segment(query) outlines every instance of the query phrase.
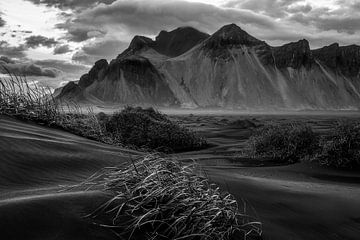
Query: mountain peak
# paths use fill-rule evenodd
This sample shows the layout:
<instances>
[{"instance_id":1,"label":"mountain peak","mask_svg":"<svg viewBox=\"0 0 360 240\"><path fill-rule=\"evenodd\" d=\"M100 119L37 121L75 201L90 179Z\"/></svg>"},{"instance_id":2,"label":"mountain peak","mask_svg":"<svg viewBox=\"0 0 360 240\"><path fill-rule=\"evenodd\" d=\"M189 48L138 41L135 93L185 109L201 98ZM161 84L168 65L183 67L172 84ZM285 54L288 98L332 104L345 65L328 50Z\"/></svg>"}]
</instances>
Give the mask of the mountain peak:
<instances>
[{"instance_id":1,"label":"mountain peak","mask_svg":"<svg viewBox=\"0 0 360 240\"><path fill-rule=\"evenodd\" d=\"M286 49L288 51L296 51L304 53L310 53L310 45L308 41L309 40L303 39L296 42L291 42L280 47L277 48L280 49Z\"/></svg>"},{"instance_id":2,"label":"mountain peak","mask_svg":"<svg viewBox=\"0 0 360 240\"><path fill-rule=\"evenodd\" d=\"M244 30L240 29L242 28L237 25L233 23L230 24L226 25L225 25L219 29L219 31L234 32L244 32Z\"/></svg>"},{"instance_id":3,"label":"mountain peak","mask_svg":"<svg viewBox=\"0 0 360 240\"><path fill-rule=\"evenodd\" d=\"M252 36L235 24L231 23L233 24L226 25L221 28L216 32L205 42L204 46L210 49L216 49L223 48L240 45L253 46L264 44L264 42L259 40Z\"/></svg>"},{"instance_id":4,"label":"mountain peak","mask_svg":"<svg viewBox=\"0 0 360 240\"><path fill-rule=\"evenodd\" d=\"M162 30L155 39L155 41L147 37L141 36L135 36L132 40L128 48L122 53L117 58L124 58L132 55L137 54L142 50L151 48L163 55L170 57L175 57L181 55L209 37L209 35L198 30L192 27L180 27L170 31Z\"/></svg>"},{"instance_id":5,"label":"mountain peak","mask_svg":"<svg viewBox=\"0 0 360 240\"><path fill-rule=\"evenodd\" d=\"M273 50L273 58L275 61L275 65L280 68L291 67L296 69L302 67L300 66L310 67L314 60L313 59L312 53L310 49L309 42L305 39L303 39L296 42L292 42L279 47L274 47Z\"/></svg>"},{"instance_id":6,"label":"mountain peak","mask_svg":"<svg viewBox=\"0 0 360 240\"><path fill-rule=\"evenodd\" d=\"M151 48L154 46L154 41L148 37L136 35L132 40L128 48L120 54L118 55L117 59L123 58L136 54L140 51L144 49Z\"/></svg>"},{"instance_id":7,"label":"mountain peak","mask_svg":"<svg viewBox=\"0 0 360 240\"><path fill-rule=\"evenodd\" d=\"M167 56L173 57L181 55L209 37L209 35L198 30L192 27L186 27L180 27L171 31L161 31L156 38L156 50L160 53Z\"/></svg>"},{"instance_id":8,"label":"mountain peak","mask_svg":"<svg viewBox=\"0 0 360 240\"><path fill-rule=\"evenodd\" d=\"M142 36L140 36L136 35L131 41L129 47L132 51L138 51L144 48L151 47L154 43L154 41L150 38Z\"/></svg>"},{"instance_id":9,"label":"mountain peak","mask_svg":"<svg viewBox=\"0 0 360 240\"><path fill-rule=\"evenodd\" d=\"M192 27L188 26L183 26L185 27L180 27L175 29L171 31L168 31L162 30L156 38L156 40L157 42L166 40L170 37L171 38L178 37L182 35L198 34L203 35L205 36L203 37L208 37L208 34L203 33L196 29Z\"/></svg>"}]
</instances>

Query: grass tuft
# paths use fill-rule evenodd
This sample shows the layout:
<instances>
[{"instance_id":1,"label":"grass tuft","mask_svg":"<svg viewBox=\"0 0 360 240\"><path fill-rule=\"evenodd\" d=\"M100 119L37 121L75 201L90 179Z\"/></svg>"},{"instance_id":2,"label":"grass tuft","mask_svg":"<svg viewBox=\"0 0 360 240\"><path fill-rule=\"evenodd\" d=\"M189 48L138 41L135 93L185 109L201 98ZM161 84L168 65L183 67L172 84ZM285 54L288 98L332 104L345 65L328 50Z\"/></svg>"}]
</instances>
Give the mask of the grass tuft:
<instances>
[{"instance_id":1,"label":"grass tuft","mask_svg":"<svg viewBox=\"0 0 360 240\"><path fill-rule=\"evenodd\" d=\"M313 159L317 161L322 165L338 168L351 169L360 169L360 122L347 122L339 122L337 125L327 138L324 137L320 143L321 147L321 151Z\"/></svg>"},{"instance_id":2,"label":"grass tuft","mask_svg":"<svg viewBox=\"0 0 360 240\"><path fill-rule=\"evenodd\" d=\"M8 73L8 77L0 78L0 113L28 120L30 120L45 124L52 124L59 114L59 107L53 98L50 89L36 86L38 84L29 83L25 77L11 74L4 66L4 68Z\"/></svg>"},{"instance_id":3,"label":"grass tuft","mask_svg":"<svg viewBox=\"0 0 360 240\"><path fill-rule=\"evenodd\" d=\"M110 194L111 199L89 215L96 224L112 229L121 237L126 239L142 239L141 237L148 239L231 239L236 235L237 239L251 239L251 236L261 236L261 224L245 212L240 212L238 204L232 195L222 192L216 185L209 183L207 179L196 174L194 165L188 166L182 165L175 160L162 158L157 155L150 155L133 162L125 167L108 168L100 174L79 185L81 187L101 189Z\"/></svg>"},{"instance_id":4,"label":"grass tuft","mask_svg":"<svg viewBox=\"0 0 360 240\"><path fill-rule=\"evenodd\" d=\"M0 114L9 116L24 120L32 121L36 123L48 126L60 128L85 137L93 139L100 140L104 134L100 124L91 109L88 109L87 114L83 114L81 108L74 103L61 103L56 100L49 88L40 87L34 83L29 83L25 77L11 74L8 70L8 77L0 78Z\"/></svg>"},{"instance_id":5,"label":"grass tuft","mask_svg":"<svg viewBox=\"0 0 360 240\"><path fill-rule=\"evenodd\" d=\"M284 162L296 162L310 157L317 151L319 143L319 139L309 126L301 123L288 123L286 124L278 124L268 125L256 130L253 136L251 136L248 142L248 147L250 155L254 157L265 157Z\"/></svg>"}]
</instances>

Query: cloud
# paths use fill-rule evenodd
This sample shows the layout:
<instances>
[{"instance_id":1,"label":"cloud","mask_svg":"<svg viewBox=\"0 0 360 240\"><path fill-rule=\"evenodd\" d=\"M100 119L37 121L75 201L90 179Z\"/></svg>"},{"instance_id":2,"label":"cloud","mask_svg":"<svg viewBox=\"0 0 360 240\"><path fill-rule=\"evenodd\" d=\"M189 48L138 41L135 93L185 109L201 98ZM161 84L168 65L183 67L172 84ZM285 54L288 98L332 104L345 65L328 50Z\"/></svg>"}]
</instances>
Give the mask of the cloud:
<instances>
[{"instance_id":1,"label":"cloud","mask_svg":"<svg viewBox=\"0 0 360 240\"><path fill-rule=\"evenodd\" d=\"M288 13L308 13L313 9L311 5L310 4L306 4L304 5L293 5L288 7L287 10Z\"/></svg>"},{"instance_id":2,"label":"cloud","mask_svg":"<svg viewBox=\"0 0 360 240\"><path fill-rule=\"evenodd\" d=\"M58 40L57 42L54 38L49 38L39 35L35 35L25 38L25 45L29 48L36 48L40 46L43 46L48 48L52 47L57 44L58 44Z\"/></svg>"},{"instance_id":3,"label":"cloud","mask_svg":"<svg viewBox=\"0 0 360 240\"><path fill-rule=\"evenodd\" d=\"M90 65L94 64L97 60L102 59L107 59L109 60L114 58L120 53L124 50L125 50L129 43L127 42L123 42L118 40L114 40L110 39L111 40L101 40L97 42L91 43L83 46L81 50L78 51L73 55L72 60L76 61L77 62L85 64Z\"/></svg>"},{"instance_id":4,"label":"cloud","mask_svg":"<svg viewBox=\"0 0 360 240\"><path fill-rule=\"evenodd\" d=\"M55 69L49 68L44 68L35 64L31 63L21 63L13 62L8 63L4 61L0 60L0 72L4 74L7 74L7 70L13 74L17 75L28 76L43 76L47 77L54 78L58 75L58 73Z\"/></svg>"},{"instance_id":5,"label":"cloud","mask_svg":"<svg viewBox=\"0 0 360 240\"><path fill-rule=\"evenodd\" d=\"M56 55L60 54L64 54L72 51L69 46L70 45L59 45L57 46L56 46L53 52Z\"/></svg>"},{"instance_id":6,"label":"cloud","mask_svg":"<svg viewBox=\"0 0 360 240\"><path fill-rule=\"evenodd\" d=\"M68 20L64 23L60 23L55 26L59 29L63 29L67 31L66 37L65 38L70 41L77 42L82 42L96 37L105 35L106 32L95 27L90 25L72 22L70 21L72 20Z\"/></svg>"},{"instance_id":7,"label":"cloud","mask_svg":"<svg viewBox=\"0 0 360 240\"><path fill-rule=\"evenodd\" d=\"M232 0L223 5L226 7L242 9L247 9L257 13L259 13L276 18L282 18L288 15L290 10L298 7L298 10L303 10L307 11L309 7L305 5L297 5L304 0L259 0L253 1L255 0Z\"/></svg>"},{"instance_id":8,"label":"cloud","mask_svg":"<svg viewBox=\"0 0 360 240\"><path fill-rule=\"evenodd\" d=\"M300 23L306 26L311 26L315 27L320 30L325 31L329 31L334 30L340 33L346 33L351 35L357 33L360 29L360 4L356 2L346 1L339 1L336 3L341 4L341 8L335 9L336 10L325 7L316 8L311 11L307 13L299 13L295 14L289 18L292 21Z\"/></svg>"},{"instance_id":9,"label":"cloud","mask_svg":"<svg viewBox=\"0 0 360 240\"><path fill-rule=\"evenodd\" d=\"M79 64L62 60L55 60L51 59L43 60L36 60L28 59L18 60L12 59L1 55L0 59L0 73L7 74L7 71L3 68L1 66L5 66L9 71L15 74L27 76L26 77L29 82L35 81L39 86L48 87L54 89L58 87L63 83L70 81L74 81L79 79L81 75L89 71L89 67Z\"/></svg>"},{"instance_id":10,"label":"cloud","mask_svg":"<svg viewBox=\"0 0 360 240\"><path fill-rule=\"evenodd\" d=\"M88 72L90 68L81 64L79 64L72 62L60 60L48 59L46 60L42 60L34 61L34 65L35 64L44 68L51 68L56 69L59 73L57 77L55 78L48 78L44 77L38 78L35 80L39 81L39 85L44 86L48 86L54 89L60 87L61 85L70 81L74 81L79 80L82 75Z\"/></svg>"},{"instance_id":11,"label":"cloud","mask_svg":"<svg viewBox=\"0 0 360 240\"><path fill-rule=\"evenodd\" d=\"M69 9L87 8L95 5L100 3L109 4L117 0L26 0L38 5L41 4L45 5L49 7L54 7L59 8L64 10Z\"/></svg>"},{"instance_id":12,"label":"cloud","mask_svg":"<svg viewBox=\"0 0 360 240\"><path fill-rule=\"evenodd\" d=\"M213 32L223 25L234 22L240 25L247 25L260 26L264 28L272 28L276 27L274 23L269 17L246 10L236 9L224 9L212 5L201 3L183 1L183 0L174 1L156 0L151 2L143 0L119 0L109 5L101 4L85 10L63 23L56 26L59 28L67 30L68 38L73 41L84 41L90 38L95 37L111 36L114 38L127 38L124 40L129 41L129 37L139 33L147 35L153 35L157 34L162 30L168 30L176 28L180 26L192 26L206 32Z\"/></svg>"},{"instance_id":13,"label":"cloud","mask_svg":"<svg viewBox=\"0 0 360 240\"><path fill-rule=\"evenodd\" d=\"M22 45L16 46L11 46L8 42L4 41L0 41L0 55L2 55L13 58L21 58L26 56L25 52L26 50L26 46Z\"/></svg>"},{"instance_id":14,"label":"cloud","mask_svg":"<svg viewBox=\"0 0 360 240\"><path fill-rule=\"evenodd\" d=\"M64 73L78 75L86 72L87 70L88 72L88 67L84 66L85 65L70 62L61 60L48 59L46 60L40 60L34 61L35 64L41 66L45 68L53 68L58 70L59 71Z\"/></svg>"}]
</instances>

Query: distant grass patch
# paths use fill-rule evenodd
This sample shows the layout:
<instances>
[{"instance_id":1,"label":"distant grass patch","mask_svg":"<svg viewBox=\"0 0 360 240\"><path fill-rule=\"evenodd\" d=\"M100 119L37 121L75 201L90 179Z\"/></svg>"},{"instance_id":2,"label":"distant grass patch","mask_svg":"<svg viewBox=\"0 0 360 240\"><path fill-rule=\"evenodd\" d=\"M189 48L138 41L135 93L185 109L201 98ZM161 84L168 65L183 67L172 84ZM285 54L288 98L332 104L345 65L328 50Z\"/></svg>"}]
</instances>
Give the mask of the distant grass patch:
<instances>
[{"instance_id":1,"label":"distant grass patch","mask_svg":"<svg viewBox=\"0 0 360 240\"><path fill-rule=\"evenodd\" d=\"M261 223L246 213L246 209L241 211L237 202L232 195L222 192L216 185L209 183L207 179L196 174L195 166L185 166L172 159L162 158L156 155L149 155L123 167L108 168L100 174L94 176L76 187L90 189L94 188L101 189L110 194L111 199L89 215L95 223L113 230L123 239L197 239L201 240L236 239L251 239L250 235L261 236ZM232 238L235 234L237 238Z\"/></svg>"},{"instance_id":2,"label":"distant grass patch","mask_svg":"<svg viewBox=\"0 0 360 240\"><path fill-rule=\"evenodd\" d=\"M317 161L322 165L339 168L350 169L360 169L360 122L339 122L335 128L328 137L321 139L321 151L315 156L314 160Z\"/></svg>"},{"instance_id":3,"label":"distant grass patch","mask_svg":"<svg viewBox=\"0 0 360 240\"><path fill-rule=\"evenodd\" d=\"M174 152L194 150L203 148L207 146L207 142L192 131L172 121L165 115L151 108L145 109L138 107L127 107L123 110L114 114L104 121L105 131L110 137L126 145L132 145L147 149L155 149L162 152Z\"/></svg>"},{"instance_id":4,"label":"distant grass patch","mask_svg":"<svg viewBox=\"0 0 360 240\"><path fill-rule=\"evenodd\" d=\"M310 127L301 123L288 123L286 124L274 124L265 126L256 130L255 132L248 141L249 155L256 157L265 157L280 161L281 162L296 162L310 157L317 151L319 144L318 136L314 133Z\"/></svg>"}]
</instances>

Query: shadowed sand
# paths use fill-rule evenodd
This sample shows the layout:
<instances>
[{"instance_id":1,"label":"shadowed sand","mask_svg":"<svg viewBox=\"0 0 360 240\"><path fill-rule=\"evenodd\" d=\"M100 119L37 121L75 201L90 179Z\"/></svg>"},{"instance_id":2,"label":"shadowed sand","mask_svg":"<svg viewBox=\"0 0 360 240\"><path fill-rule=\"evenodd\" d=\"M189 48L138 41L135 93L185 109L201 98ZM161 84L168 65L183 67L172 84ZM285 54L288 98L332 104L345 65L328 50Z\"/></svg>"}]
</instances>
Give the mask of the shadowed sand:
<instances>
[{"instance_id":1,"label":"shadowed sand","mask_svg":"<svg viewBox=\"0 0 360 240\"><path fill-rule=\"evenodd\" d=\"M84 192L59 192L59 185L78 183L104 167L117 165L130 160L130 156L135 157L142 153L99 143L62 131L22 122L6 117L0 117L0 239L115 239L116 237L112 232L93 225L85 216L107 199L106 195L98 191ZM230 123L238 117L231 116L227 117L178 117L176 119L186 125L201 132L215 145L211 149L175 155L185 161L191 159L197 160L203 167L210 178L232 193L239 201L246 200L249 209L254 208L264 227L264 239L355 239L360 237L360 177L358 172L345 172L330 170L307 164L297 164L286 166L278 166L273 162L265 160L252 160L239 157L238 150L250 134L249 129ZM324 119L305 118L306 121L313 121L317 131L327 131L335 119L323 117ZM258 117L259 125L272 118ZM278 121L287 121L279 116Z\"/></svg>"}]
</instances>

